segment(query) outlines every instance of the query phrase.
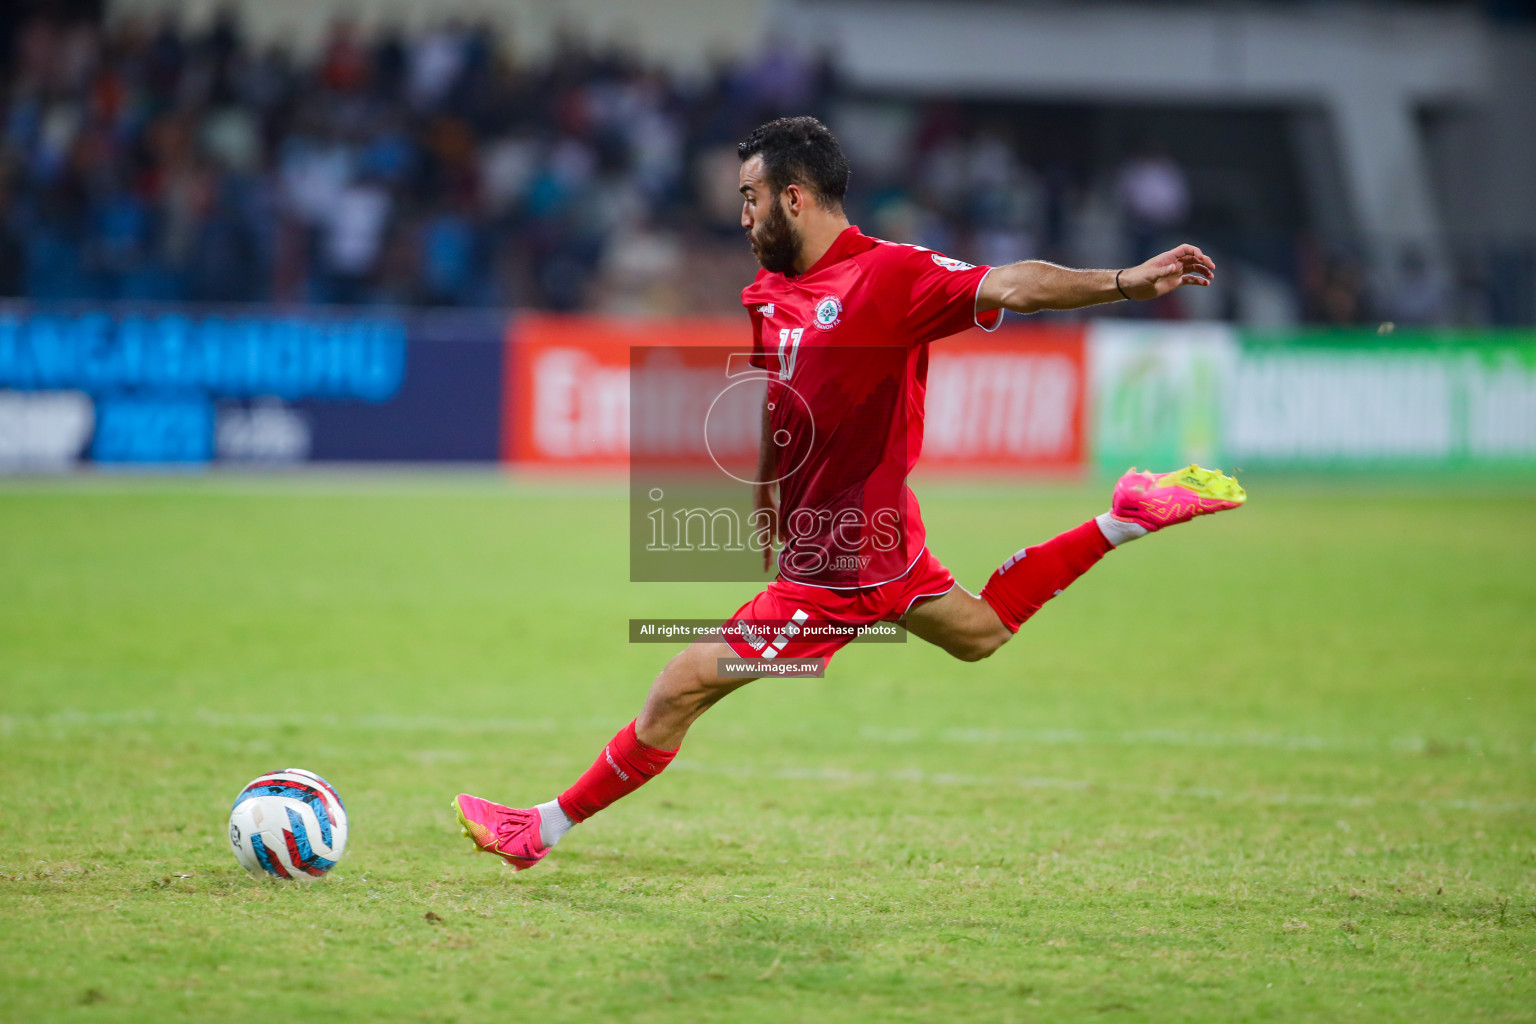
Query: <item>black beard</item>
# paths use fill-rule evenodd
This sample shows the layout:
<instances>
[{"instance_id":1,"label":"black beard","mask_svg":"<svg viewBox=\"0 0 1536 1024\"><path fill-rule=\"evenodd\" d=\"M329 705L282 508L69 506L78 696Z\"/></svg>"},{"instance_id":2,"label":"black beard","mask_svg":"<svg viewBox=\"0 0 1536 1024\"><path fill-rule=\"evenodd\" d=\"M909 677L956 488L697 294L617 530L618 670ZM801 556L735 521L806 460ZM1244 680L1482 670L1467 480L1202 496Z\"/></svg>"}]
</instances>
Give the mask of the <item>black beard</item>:
<instances>
[{"instance_id":1,"label":"black beard","mask_svg":"<svg viewBox=\"0 0 1536 1024\"><path fill-rule=\"evenodd\" d=\"M787 273L793 270L800 253L801 242L776 196L772 206L757 230L747 232L749 243L757 260L764 269L772 273Z\"/></svg>"}]
</instances>

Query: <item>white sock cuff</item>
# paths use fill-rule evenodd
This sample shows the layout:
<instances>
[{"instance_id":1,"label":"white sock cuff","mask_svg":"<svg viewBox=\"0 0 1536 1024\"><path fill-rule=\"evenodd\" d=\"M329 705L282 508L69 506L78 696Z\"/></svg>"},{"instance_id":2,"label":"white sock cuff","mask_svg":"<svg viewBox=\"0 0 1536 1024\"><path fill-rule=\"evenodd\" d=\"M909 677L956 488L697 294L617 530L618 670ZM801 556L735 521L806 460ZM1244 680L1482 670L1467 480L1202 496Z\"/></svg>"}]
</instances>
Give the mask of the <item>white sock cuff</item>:
<instances>
[{"instance_id":1,"label":"white sock cuff","mask_svg":"<svg viewBox=\"0 0 1536 1024\"><path fill-rule=\"evenodd\" d=\"M1117 519L1111 513L1107 512L1096 517L1095 521L1106 539L1111 545L1117 547L1126 542L1146 536L1149 531L1139 524Z\"/></svg>"},{"instance_id":2,"label":"white sock cuff","mask_svg":"<svg viewBox=\"0 0 1536 1024\"><path fill-rule=\"evenodd\" d=\"M547 848L551 848L558 843L561 838L573 828L576 823L571 821L556 798L535 806L540 814L540 836L542 844Z\"/></svg>"}]
</instances>

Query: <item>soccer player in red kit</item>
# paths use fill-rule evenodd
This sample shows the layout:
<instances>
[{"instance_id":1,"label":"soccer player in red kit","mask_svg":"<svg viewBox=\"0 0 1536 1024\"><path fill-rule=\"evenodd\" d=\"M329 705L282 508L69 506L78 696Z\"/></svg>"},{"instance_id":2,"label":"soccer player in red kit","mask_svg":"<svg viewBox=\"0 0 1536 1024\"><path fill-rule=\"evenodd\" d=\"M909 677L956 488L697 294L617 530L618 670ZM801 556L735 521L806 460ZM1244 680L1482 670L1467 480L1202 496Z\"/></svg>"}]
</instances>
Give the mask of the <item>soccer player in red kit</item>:
<instances>
[{"instance_id":1,"label":"soccer player in red kit","mask_svg":"<svg viewBox=\"0 0 1536 1024\"><path fill-rule=\"evenodd\" d=\"M750 668L775 659L830 658L852 632L811 629L815 623L854 627L890 620L966 662L986 658L1005 643L1035 611L1120 544L1193 517L1235 507L1246 499L1235 479L1194 466L1161 475L1132 470L1119 480L1107 512L1003 562L977 596L965 590L929 550L917 502L905 481L921 450L928 344L972 327L995 330L1006 310L1023 313L1161 296L1183 286L1209 286L1216 267L1198 248L1188 244L1122 270L1073 270L1033 260L998 267L972 266L923 248L864 236L843 214L848 168L834 135L814 117L777 119L756 129L739 147L743 226L762 269L741 295L753 329L753 364L767 375L760 464L753 504L774 517L781 546L778 578L734 613L716 641L692 643L657 675L640 715L613 738L586 773L557 798L531 808L511 808L462 793L454 802L462 826L479 850L496 853L519 870L535 865L571 828L665 770L694 720L731 691L769 672ZM722 662L745 660L749 671L721 676Z\"/></svg>"}]
</instances>

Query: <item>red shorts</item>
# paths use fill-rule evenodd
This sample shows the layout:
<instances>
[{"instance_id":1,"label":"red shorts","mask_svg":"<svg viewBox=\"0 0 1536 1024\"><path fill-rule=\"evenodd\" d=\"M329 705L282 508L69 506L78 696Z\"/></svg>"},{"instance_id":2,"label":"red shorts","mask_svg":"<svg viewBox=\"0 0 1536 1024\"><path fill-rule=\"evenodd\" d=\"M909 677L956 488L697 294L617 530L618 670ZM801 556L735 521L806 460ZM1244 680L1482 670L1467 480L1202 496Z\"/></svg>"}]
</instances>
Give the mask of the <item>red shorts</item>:
<instances>
[{"instance_id":1,"label":"red shorts","mask_svg":"<svg viewBox=\"0 0 1536 1024\"><path fill-rule=\"evenodd\" d=\"M956 584L953 576L926 548L902 577L876 586L854 589L829 589L779 578L737 610L727 622L727 641L739 658L829 658L853 638L852 629L879 621L899 621L918 600L946 594ZM827 624L843 629L826 629Z\"/></svg>"}]
</instances>

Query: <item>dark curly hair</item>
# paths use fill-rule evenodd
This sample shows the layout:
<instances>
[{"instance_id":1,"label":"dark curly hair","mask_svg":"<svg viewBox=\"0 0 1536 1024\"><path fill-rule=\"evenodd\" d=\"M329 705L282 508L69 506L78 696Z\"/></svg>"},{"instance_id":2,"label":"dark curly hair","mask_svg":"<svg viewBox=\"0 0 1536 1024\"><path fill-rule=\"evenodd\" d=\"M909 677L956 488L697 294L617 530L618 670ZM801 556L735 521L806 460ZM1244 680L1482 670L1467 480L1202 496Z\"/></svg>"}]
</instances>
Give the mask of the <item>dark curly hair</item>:
<instances>
[{"instance_id":1,"label":"dark curly hair","mask_svg":"<svg viewBox=\"0 0 1536 1024\"><path fill-rule=\"evenodd\" d=\"M834 134L818 119L808 116L777 118L758 127L736 148L743 163L756 154L763 157L765 181L776 195L792 183L808 188L815 194L818 205L831 212L842 208L849 178L849 165Z\"/></svg>"}]
</instances>

